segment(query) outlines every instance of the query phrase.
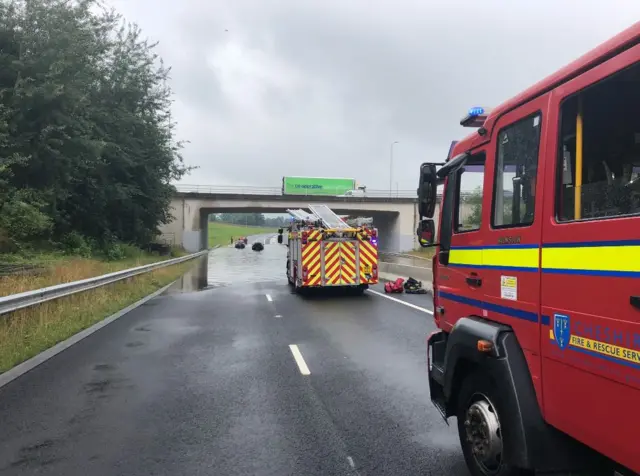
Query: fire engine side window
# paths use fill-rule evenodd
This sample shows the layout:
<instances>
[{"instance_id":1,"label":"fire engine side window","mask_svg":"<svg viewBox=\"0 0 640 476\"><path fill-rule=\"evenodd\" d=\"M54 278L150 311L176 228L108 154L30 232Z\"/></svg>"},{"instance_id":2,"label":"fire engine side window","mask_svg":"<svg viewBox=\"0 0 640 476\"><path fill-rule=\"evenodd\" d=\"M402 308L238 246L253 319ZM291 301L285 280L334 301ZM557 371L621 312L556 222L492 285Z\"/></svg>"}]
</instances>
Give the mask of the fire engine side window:
<instances>
[{"instance_id":1,"label":"fire engine side window","mask_svg":"<svg viewBox=\"0 0 640 476\"><path fill-rule=\"evenodd\" d=\"M567 221L591 219L602 219L640 214L640 117L637 112L640 105L640 62L564 100L561 106L561 141L558 160L556 206L557 221ZM583 146L577 148L577 141Z\"/></svg>"},{"instance_id":2,"label":"fire engine side window","mask_svg":"<svg viewBox=\"0 0 640 476\"><path fill-rule=\"evenodd\" d=\"M538 161L541 121L540 112L520 120L502 129L497 138L497 153L492 220L492 225L497 228L502 227L524 226L533 224L535 209L535 191L538 168Z\"/></svg>"},{"instance_id":3,"label":"fire engine side window","mask_svg":"<svg viewBox=\"0 0 640 476\"><path fill-rule=\"evenodd\" d=\"M455 225L454 229L456 233L461 233L480 229L481 224L482 208L483 187L486 157L484 151L470 157L464 167L459 173L457 196L457 205L455 209Z\"/></svg>"}]
</instances>

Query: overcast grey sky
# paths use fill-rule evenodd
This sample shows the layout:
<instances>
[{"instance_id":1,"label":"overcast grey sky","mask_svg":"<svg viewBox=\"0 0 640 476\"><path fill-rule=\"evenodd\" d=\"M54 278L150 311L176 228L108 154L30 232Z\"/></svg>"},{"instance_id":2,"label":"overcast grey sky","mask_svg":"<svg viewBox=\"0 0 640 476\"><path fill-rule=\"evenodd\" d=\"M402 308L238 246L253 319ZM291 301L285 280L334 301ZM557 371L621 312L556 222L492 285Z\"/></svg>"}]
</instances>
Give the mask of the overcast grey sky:
<instances>
[{"instance_id":1,"label":"overcast grey sky","mask_svg":"<svg viewBox=\"0 0 640 476\"><path fill-rule=\"evenodd\" d=\"M452 141L472 131L459 126L459 120L473 105L497 105L640 19L640 0L549 0L525 1L503 0L385 0L184 0L177 2L154 0L109 0L128 20L138 23L151 39L160 41L158 53L173 67L172 81L179 138L191 141L183 151L186 162L201 167L181 182L192 184L279 186L283 175L352 177L374 189L389 188L390 143L400 141L394 148L393 188L415 189L419 164L426 159L443 160Z\"/></svg>"}]
</instances>

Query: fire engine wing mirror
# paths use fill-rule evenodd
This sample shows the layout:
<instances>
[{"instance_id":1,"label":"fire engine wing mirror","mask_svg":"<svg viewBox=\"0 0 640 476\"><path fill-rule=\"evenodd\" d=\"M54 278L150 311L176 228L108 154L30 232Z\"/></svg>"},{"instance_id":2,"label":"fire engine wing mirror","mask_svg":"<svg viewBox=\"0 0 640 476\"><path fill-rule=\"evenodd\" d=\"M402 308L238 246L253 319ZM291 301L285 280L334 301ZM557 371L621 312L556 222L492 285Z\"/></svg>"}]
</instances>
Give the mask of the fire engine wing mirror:
<instances>
[{"instance_id":1,"label":"fire engine wing mirror","mask_svg":"<svg viewBox=\"0 0 640 476\"><path fill-rule=\"evenodd\" d=\"M436 169L436 165L432 163L423 163L420 168L420 177L417 191L418 197L419 213L421 217L433 218L436 202L436 192L438 180Z\"/></svg>"},{"instance_id":2,"label":"fire engine wing mirror","mask_svg":"<svg viewBox=\"0 0 640 476\"><path fill-rule=\"evenodd\" d=\"M422 219L419 223L417 230L418 241L421 247L425 248L429 247L434 246L435 232L435 222L431 219Z\"/></svg>"}]
</instances>

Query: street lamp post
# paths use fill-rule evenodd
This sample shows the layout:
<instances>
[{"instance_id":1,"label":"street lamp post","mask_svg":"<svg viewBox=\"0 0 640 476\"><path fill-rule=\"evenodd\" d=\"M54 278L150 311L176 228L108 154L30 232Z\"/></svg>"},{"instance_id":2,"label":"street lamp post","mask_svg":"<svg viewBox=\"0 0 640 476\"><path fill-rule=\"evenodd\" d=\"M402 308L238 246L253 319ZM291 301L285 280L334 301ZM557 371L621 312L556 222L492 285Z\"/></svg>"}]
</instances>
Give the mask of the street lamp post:
<instances>
[{"instance_id":1,"label":"street lamp post","mask_svg":"<svg viewBox=\"0 0 640 476\"><path fill-rule=\"evenodd\" d=\"M398 141L394 141L390 146L390 170L389 185L389 189L390 195L392 194L392 190L393 170L393 146L398 143L400 143Z\"/></svg>"}]
</instances>

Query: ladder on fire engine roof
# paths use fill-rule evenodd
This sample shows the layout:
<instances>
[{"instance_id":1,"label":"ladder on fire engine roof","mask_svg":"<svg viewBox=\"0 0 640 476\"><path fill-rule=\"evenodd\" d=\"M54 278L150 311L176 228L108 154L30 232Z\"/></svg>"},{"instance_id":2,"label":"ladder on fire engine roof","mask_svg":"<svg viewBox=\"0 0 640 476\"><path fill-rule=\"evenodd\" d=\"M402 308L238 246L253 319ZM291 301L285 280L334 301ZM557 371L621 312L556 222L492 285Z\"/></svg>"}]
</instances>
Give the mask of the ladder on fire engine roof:
<instances>
[{"instance_id":1,"label":"ladder on fire engine roof","mask_svg":"<svg viewBox=\"0 0 640 476\"><path fill-rule=\"evenodd\" d=\"M322 221L327 228L338 229L350 229L351 227L345 222L326 205L309 205L309 209Z\"/></svg>"},{"instance_id":2,"label":"ladder on fire engine roof","mask_svg":"<svg viewBox=\"0 0 640 476\"><path fill-rule=\"evenodd\" d=\"M312 214L311 214L302 209L287 209L286 211L293 217L298 220L305 221L316 221L320 218Z\"/></svg>"}]
</instances>

